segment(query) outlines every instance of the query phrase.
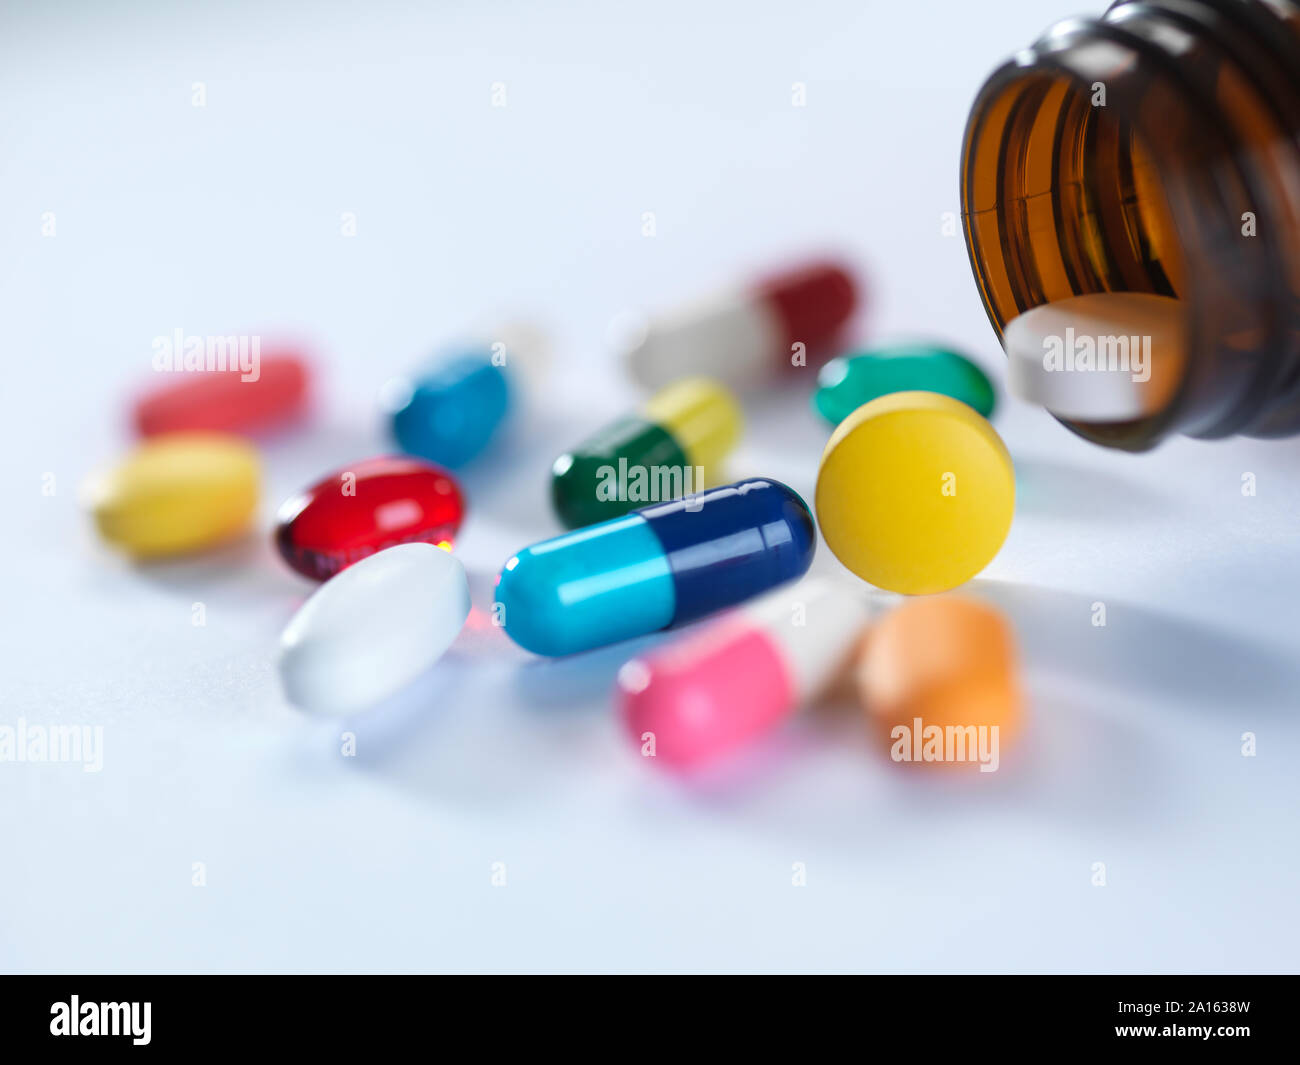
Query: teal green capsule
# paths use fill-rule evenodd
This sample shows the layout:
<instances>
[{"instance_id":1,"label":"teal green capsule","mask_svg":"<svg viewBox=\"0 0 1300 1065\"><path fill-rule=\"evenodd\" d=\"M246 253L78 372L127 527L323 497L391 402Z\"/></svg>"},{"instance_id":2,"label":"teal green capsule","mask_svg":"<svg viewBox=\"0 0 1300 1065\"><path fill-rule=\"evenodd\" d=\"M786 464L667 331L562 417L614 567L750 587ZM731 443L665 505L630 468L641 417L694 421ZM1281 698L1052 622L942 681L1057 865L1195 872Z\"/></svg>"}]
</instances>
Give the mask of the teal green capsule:
<instances>
[{"instance_id":1,"label":"teal green capsule","mask_svg":"<svg viewBox=\"0 0 1300 1065\"><path fill-rule=\"evenodd\" d=\"M903 344L879 347L839 357L827 363L818 374L818 387L813 397L813 409L832 424L837 425L858 407L883 395L903 391L929 391L949 396L965 403L987 419L995 407L995 393L987 376L971 361L951 350L926 344Z\"/></svg>"}]
</instances>

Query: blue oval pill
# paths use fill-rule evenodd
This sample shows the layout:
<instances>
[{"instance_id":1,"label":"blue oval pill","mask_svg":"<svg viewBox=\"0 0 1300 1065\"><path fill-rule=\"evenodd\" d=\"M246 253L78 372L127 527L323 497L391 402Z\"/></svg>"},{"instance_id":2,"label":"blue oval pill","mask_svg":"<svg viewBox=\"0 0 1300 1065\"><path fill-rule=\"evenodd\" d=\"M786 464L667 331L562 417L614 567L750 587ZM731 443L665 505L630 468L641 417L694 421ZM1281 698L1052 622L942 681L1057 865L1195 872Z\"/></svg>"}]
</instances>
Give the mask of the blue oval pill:
<instances>
[{"instance_id":1,"label":"blue oval pill","mask_svg":"<svg viewBox=\"0 0 1300 1065\"><path fill-rule=\"evenodd\" d=\"M756 477L673 501L655 505L530 546L509 559L498 578L496 603L501 623L512 640L534 653L552 656L574 653L667 628L737 604L806 573L816 548L812 513L798 494L780 482Z\"/></svg>"},{"instance_id":2,"label":"blue oval pill","mask_svg":"<svg viewBox=\"0 0 1300 1065\"><path fill-rule=\"evenodd\" d=\"M413 381L409 397L392 411L390 427L401 450L447 467L460 467L475 457L490 443L511 404L511 385L504 369L494 363L490 349L467 351L442 363Z\"/></svg>"}]
</instances>

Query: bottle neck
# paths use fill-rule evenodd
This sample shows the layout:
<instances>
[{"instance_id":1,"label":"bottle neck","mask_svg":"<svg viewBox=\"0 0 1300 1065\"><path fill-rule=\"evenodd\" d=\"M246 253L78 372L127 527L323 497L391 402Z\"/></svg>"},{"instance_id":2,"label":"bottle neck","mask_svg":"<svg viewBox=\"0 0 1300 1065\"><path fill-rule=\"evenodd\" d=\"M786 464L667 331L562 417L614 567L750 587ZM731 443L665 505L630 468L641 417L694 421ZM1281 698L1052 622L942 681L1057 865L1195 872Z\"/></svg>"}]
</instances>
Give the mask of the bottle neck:
<instances>
[{"instance_id":1,"label":"bottle neck","mask_svg":"<svg viewBox=\"0 0 1300 1065\"><path fill-rule=\"evenodd\" d=\"M966 133L962 166L963 219L972 265L988 314L999 337L1010 318L1047 302L1095 292L1147 292L1179 298L1190 338L1178 386L1164 407L1141 420L1115 424L1065 423L1089 440L1137 451L1150 447L1174 431L1203 437L1300 432L1300 8L1289 0L1121 0L1101 18L1062 21L993 74L978 95Z\"/></svg>"}]
</instances>

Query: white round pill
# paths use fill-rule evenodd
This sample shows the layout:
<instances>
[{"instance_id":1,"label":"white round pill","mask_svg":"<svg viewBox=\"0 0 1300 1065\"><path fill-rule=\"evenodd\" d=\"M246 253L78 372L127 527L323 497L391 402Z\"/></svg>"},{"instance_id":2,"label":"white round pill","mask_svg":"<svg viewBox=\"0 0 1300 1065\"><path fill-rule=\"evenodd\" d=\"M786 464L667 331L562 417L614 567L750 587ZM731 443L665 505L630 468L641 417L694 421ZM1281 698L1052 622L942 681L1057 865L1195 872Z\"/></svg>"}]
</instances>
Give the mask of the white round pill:
<instances>
[{"instance_id":1,"label":"white round pill","mask_svg":"<svg viewBox=\"0 0 1300 1065\"><path fill-rule=\"evenodd\" d=\"M343 714L363 709L404 687L437 661L459 634L470 611L468 581L461 562L439 547L421 542L388 548L342 571L320 587L292 618L282 635L278 667L286 697L300 708L327 714Z\"/></svg>"},{"instance_id":2,"label":"white round pill","mask_svg":"<svg viewBox=\"0 0 1300 1065\"><path fill-rule=\"evenodd\" d=\"M1185 319L1178 299L1143 293L1099 293L1067 298L1033 308L1008 322L1003 333L1008 360L1008 387L1013 394L1040 405L1059 417L1088 422L1123 422L1150 416L1163 408L1174 395L1181 380L1186 359Z\"/></svg>"}]
</instances>

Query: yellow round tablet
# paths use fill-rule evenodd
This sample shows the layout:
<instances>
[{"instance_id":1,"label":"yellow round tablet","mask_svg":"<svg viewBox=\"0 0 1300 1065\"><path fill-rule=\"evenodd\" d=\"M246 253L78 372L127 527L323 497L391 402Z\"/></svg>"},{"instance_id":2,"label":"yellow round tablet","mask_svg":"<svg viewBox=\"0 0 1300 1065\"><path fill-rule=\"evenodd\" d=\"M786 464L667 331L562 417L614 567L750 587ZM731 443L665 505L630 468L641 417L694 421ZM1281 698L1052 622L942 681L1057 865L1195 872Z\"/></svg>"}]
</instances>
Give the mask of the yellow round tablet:
<instances>
[{"instance_id":1,"label":"yellow round tablet","mask_svg":"<svg viewBox=\"0 0 1300 1065\"><path fill-rule=\"evenodd\" d=\"M966 404L938 393L910 391L887 394L859 407L835 429L822 456L815 496L818 523L829 548L846 567L873 585L905 594L933 594L959 585L981 572L997 553L1009 532L1014 508L1014 465L1004 443L986 420Z\"/></svg>"},{"instance_id":2,"label":"yellow round tablet","mask_svg":"<svg viewBox=\"0 0 1300 1065\"><path fill-rule=\"evenodd\" d=\"M255 512L259 494L260 466L255 449L243 439L214 433L186 433L155 436L140 446L115 469L88 484L86 498L102 538L140 560L190 553L230 540L246 530Z\"/></svg>"}]
</instances>

